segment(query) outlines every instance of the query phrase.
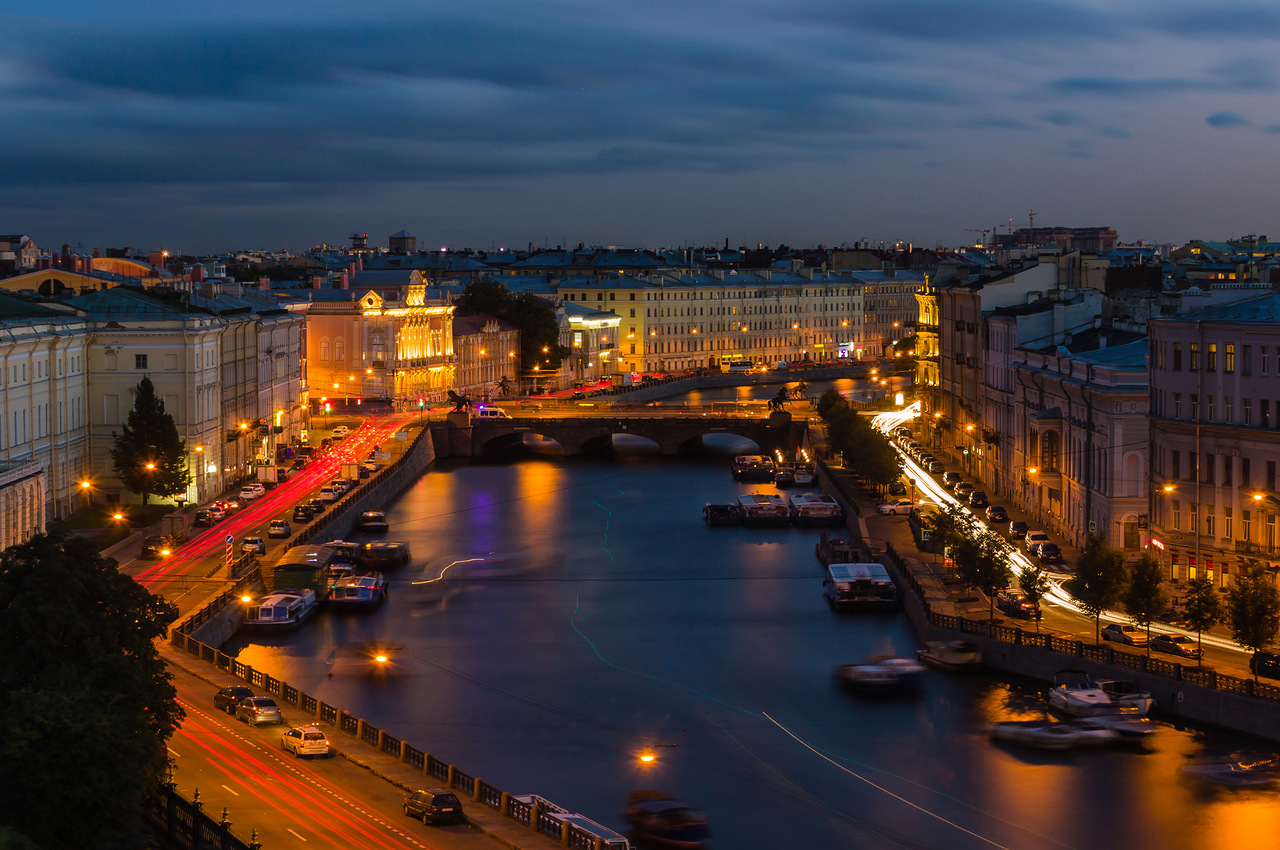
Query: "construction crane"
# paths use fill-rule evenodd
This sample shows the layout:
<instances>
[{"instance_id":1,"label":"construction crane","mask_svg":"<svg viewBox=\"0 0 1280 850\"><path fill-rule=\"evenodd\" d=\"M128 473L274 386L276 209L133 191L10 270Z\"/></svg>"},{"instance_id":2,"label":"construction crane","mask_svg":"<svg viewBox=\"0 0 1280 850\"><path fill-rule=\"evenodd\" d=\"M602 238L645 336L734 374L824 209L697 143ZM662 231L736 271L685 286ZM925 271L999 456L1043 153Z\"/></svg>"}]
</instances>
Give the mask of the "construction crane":
<instances>
[{"instance_id":1,"label":"construction crane","mask_svg":"<svg viewBox=\"0 0 1280 850\"><path fill-rule=\"evenodd\" d=\"M977 243L979 247L986 247L987 242L986 237L988 232L992 232L991 229L978 229L966 228L965 231L968 232L981 233L981 242Z\"/></svg>"}]
</instances>

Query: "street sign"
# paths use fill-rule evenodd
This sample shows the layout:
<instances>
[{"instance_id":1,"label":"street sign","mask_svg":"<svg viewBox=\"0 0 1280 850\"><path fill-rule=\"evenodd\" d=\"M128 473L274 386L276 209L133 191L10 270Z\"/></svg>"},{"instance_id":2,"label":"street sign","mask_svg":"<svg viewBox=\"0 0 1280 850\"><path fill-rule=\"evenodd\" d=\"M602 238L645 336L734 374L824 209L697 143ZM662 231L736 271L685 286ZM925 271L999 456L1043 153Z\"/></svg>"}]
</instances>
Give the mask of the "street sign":
<instances>
[{"instance_id":1,"label":"street sign","mask_svg":"<svg viewBox=\"0 0 1280 850\"><path fill-rule=\"evenodd\" d=\"M408 431L398 431L395 435L395 439L399 441L408 441Z\"/></svg>"},{"instance_id":2,"label":"street sign","mask_svg":"<svg viewBox=\"0 0 1280 850\"><path fill-rule=\"evenodd\" d=\"M931 538L931 529L927 528L921 528L921 535L922 541L929 541Z\"/></svg>"},{"instance_id":3,"label":"street sign","mask_svg":"<svg viewBox=\"0 0 1280 850\"><path fill-rule=\"evenodd\" d=\"M1089 530L1089 534L1094 535L1097 533L1097 522L1094 520L1090 520L1088 524Z\"/></svg>"},{"instance_id":4,"label":"street sign","mask_svg":"<svg viewBox=\"0 0 1280 850\"><path fill-rule=\"evenodd\" d=\"M234 561L234 552L233 548L234 544L234 538L231 534L224 537L225 543L225 561L227 566L230 567Z\"/></svg>"}]
</instances>

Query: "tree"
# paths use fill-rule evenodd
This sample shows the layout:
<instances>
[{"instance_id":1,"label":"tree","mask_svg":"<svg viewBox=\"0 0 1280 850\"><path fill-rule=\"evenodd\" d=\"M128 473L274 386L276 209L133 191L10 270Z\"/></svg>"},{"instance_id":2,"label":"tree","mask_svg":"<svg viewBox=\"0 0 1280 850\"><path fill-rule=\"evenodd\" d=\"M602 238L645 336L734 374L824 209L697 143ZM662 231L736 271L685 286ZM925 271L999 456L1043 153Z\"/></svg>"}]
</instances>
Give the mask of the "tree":
<instances>
[{"instance_id":1,"label":"tree","mask_svg":"<svg viewBox=\"0 0 1280 850\"><path fill-rule=\"evenodd\" d=\"M1120 552L1106 545L1100 538L1090 537L1077 562L1075 576L1064 583L1064 587L1075 599L1080 606L1095 619L1095 643L1100 642L1100 615L1119 601L1127 583L1127 568Z\"/></svg>"},{"instance_id":2,"label":"tree","mask_svg":"<svg viewBox=\"0 0 1280 850\"><path fill-rule=\"evenodd\" d=\"M1122 597L1124 607L1136 624L1146 628L1148 640L1147 650L1150 654L1150 627L1153 620L1162 616L1167 612L1169 603L1168 594L1164 591L1162 571L1159 563L1155 557L1149 553L1143 553L1139 560L1131 567L1129 574L1129 581Z\"/></svg>"},{"instance_id":3,"label":"tree","mask_svg":"<svg viewBox=\"0 0 1280 850\"><path fill-rule=\"evenodd\" d=\"M1197 631L1197 640L1200 651L1198 665L1202 663L1202 632L1221 621L1223 612L1220 596L1213 586L1212 580L1204 576L1187 581L1183 600L1184 604L1182 614L1188 627Z\"/></svg>"},{"instance_id":4,"label":"tree","mask_svg":"<svg viewBox=\"0 0 1280 850\"><path fill-rule=\"evenodd\" d=\"M989 618L994 621L994 596L996 590L1008 584L1010 569L1003 553L992 536L984 532L975 537L966 537L953 546L957 577L963 586L986 593L989 598Z\"/></svg>"},{"instance_id":5,"label":"tree","mask_svg":"<svg viewBox=\"0 0 1280 850\"><path fill-rule=\"evenodd\" d=\"M554 308L547 302L532 293L513 293L500 282L491 278L470 282L455 304L459 315L486 314L507 322L519 328L521 362L527 370L538 364L541 372L556 372L569 351L559 344L559 326Z\"/></svg>"},{"instance_id":6,"label":"tree","mask_svg":"<svg viewBox=\"0 0 1280 850\"><path fill-rule=\"evenodd\" d=\"M1040 628L1041 612L1040 607L1041 601L1052 588L1052 583L1048 576L1036 562L1029 562L1018 573L1021 588L1027 597L1035 606L1035 617L1038 632Z\"/></svg>"},{"instance_id":7,"label":"tree","mask_svg":"<svg viewBox=\"0 0 1280 850\"><path fill-rule=\"evenodd\" d=\"M165 632L155 618L163 611L161 600L118 570L115 560L102 557L86 539L39 535L0 554L0 632L6 636L5 664L0 679L0 707L8 726L0 741L0 793L0 821L46 848L80 848L120 839L139 832L145 803L158 787L168 763L166 743L183 716L173 685L153 641Z\"/></svg>"},{"instance_id":8,"label":"tree","mask_svg":"<svg viewBox=\"0 0 1280 850\"><path fill-rule=\"evenodd\" d=\"M1253 653L1273 642L1280 627L1280 595L1274 582L1262 566L1256 566L1239 576L1228 593L1227 606L1227 621L1236 642Z\"/></svg>"},{"instance_id":9,"label":"tree","mask_svg":"<svg viewBox=\"0 0 1280 850\"><path fill-rule=\"evenodd\" d=\"M113 433L114 442L110 450L117 475L128 490L142 496L143 504L147 503L150 494L156 493L168 496L185 492L192 479L187 467L185 442L180 438L172 416L165 411L163 400L159 398L149 377L144 377L137 387L134 405L120 434Z\"/></svg>"}]
</instances>

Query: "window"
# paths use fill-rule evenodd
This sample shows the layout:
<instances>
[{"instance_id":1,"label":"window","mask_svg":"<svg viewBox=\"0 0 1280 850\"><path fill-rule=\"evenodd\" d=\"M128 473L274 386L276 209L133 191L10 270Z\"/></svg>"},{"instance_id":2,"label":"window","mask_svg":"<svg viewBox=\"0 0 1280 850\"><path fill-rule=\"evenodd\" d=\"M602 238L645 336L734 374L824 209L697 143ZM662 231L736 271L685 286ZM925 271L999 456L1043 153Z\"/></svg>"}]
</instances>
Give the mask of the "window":
<instances>
[{"instance_id":1,"label":"window","mask_svg":"<svg viewBox=\"0 0 1280 850\"><path fill-rule=\"evenodd\" d=\"M1224 364L1223 371L1229 373L1234 372L1235 366L1235 345L1230 343L1224 344Z\"/></svg>"},{"instance_id":2,"label":"window","mask_svg":"<svg viewBox=\"0 0 1280 850\"><path fill-rule=\"evenodd\" d=\"M1227 505L1224 509L1222 537L1229 540L1232 536L1232 519L1233 509Z\"/></svg>"},{"instance_id":3,"label":"window","mask_svg":"<svg viewBox=\"0 0 1280 850\"><path fill-rule=\"evenodd\" d=\"M1259 424L1261 428L1270 428L1270 416L1269 414L1270 404L1269 400L1264 399L1260 401L1260 420Z\"/></svg>"},{"instance_id":4,"label":"window","mask_svg":"<svg viewBox=\"0 0 1280 850\"><path fill-rule=\"evenodd\" d=\"M1176 531L1180 528L1181 505L1179 500L1171 500L1171 529Z\"/></svg>"},{"instance_id":5,"label":"window","mask_svg":"<svg viewBox=\"0 0 1280 850\"><path fill-rule=\"evenodd\" d=\"M1176 419L1181 418L1181 411L1182 393L1173 393L1173 417Z\"/></svg>"},{"instance_id":6,"label":"window","mask_svg":"<svg viewBox=\"0 0 1280 850\"><path fill-rule=\"evenodd\" d=\"M148 362L148 355L140 354L135 356L135 369L146 369Z\"/></svg>"},{"instance_id":7,"label":"window","mask_svg":"<svg viewBox=\"0 0 1280 850\"><path fill-rule=\"evenodd\" d=\"M1228 396L1224 398L1224 420L1226 423L1230 423L1234 422L1234 415L1233 396Z\"/></svg>"},{"instance_id":8,"label":"window","mask_svg":"<svg viewBox=\"0 0 1280 850\"><path fill-rule=\"evenodd\" d=\"M1190 394L1190 413L1192 421L1199 421L1200 415L1200 404L1198 394Z\"/></svg>"},{"instance_id":9,"label":"window","mask_svg":"<svg viewBox=\"0 0 1280 850\"><path fill-rule=\"evenodd\" d=\"M1252 425L1252 399L1245 398L1243 401L1243 411L1242 424L1247 425Z\"/></svg>"},{"instance_id":10,"label":"window","mask_svg":"<svg viewBox=\"0 0 1280 850\"><path fill-rule=\"evenodd\" d=\"M630 301L635 301L636 299L636 294L634 293L630 293L629 298Z\"/></svg>"},{"instance_id":11,"label":"window","mask_svg":"<svg viewBox=\"0 0 1280 850\"><path fill-rule=\"evenodd\" d=\"M1181 458L1181 452L1177 450L1171 450L1171 476L1175 479L1181 479L1181 466L1180 462Z\"/></svg>"},{"instance_id":12,"label":"window","mask_svg":"<svg viewBox=\"0 0 1280 850\"><path fill-rule=\"evenodd\" d=\"M1251 533L1251 512L1247 510L1242 510L1242 535L1241 539L1247 542L1249 541Z\"/></svg>"},{"instance_id":13,"label":"window","mask_svg":"<svg viewBox=\"0 0 1280 850\"><path fill-rule=\"evenodd\" d=\"M636 316L636 312L635 308L630 308L629 313L629 318L635 318Z\"/></svg>"},{"instance_id":14,"label":"window","mask_svg":"<svg viewBox=\"0 0 1280 850\"><path fill-rule=\"evenodd\" d=\"M1249 457L1241 457L1241 464L1240 487L1247 489L1251 486L1251 462Z\"/></svg>"},{"instance_id":15,"label":"window","mask_svg":"<svg viewBox=\"0 0 1280 850\"><path fill-rule=\"evenodd\" d=\"M1276 461L1267 461L1266 470L1265 487L1263 488L1269 492L1274 492L1276 477Z\"/></svg>"},{"instance_id":16,"label":"window","mask_svg":"<svg viewBox=\"0 0 1280 850\"><path fill-rule=\"evenodd\" d=\"M1189 347L1190 351L1190 358L1189 371L1199 371L1200 367L1200 354L1199 343L1190 343Z\"/></svg>"},{"instance_id":17,"label":"window","mask_svg":"<svg viewBox=\"0 0 1280 850\"><path fill-rule=\"evenodd\" d=\"M1260 374L1266 377L1269 373L1269 359L1267 346L1260 346L1260 363L1261 367ZM1243 353L1244 362L1242 368L1243 374L1247 375L1251 374L1249 359L1250 346L1243 346Z\"/></svg>"},{"instance_id":18,"label":"window","mask_svg":"<svg viewBox=\"0 0 1280 850\"><path fill-rule=\"evenodd\" d=\"M1207 397L1207 421L1212 422L1216 420L1215 403L1215 397L1211 395Z\"/></svg>"},{"instance_id":19,"label":"window","mask_svg":"<svg viewBox=\"0 0 1280 850\"><path fill-rule=\"evenodd\" d=\"M1214 535L1215 517L1213 508L1211 505L1206 511L1204 519L1205 528L1204 532L1206 536L1212 537Z\"/></svg>"},{"instance_id":20,"label":"window","mask_svg":"<svg viewBox=\"0 0 1280 850\"><path fill-rule=\"evenodd\" d=\"M1215 473L1215 467L1216 455L1207 452L1204 456L1203 481L1206 483L1214 483Z\"/></svg>"},{"instance_id":21,"label":"window","mask_svg":"<svg viewBox=\"0 0 1280 850\"><path fill-rule=\"evenodd\" d=\"M1234 458L1228 455L1224 455L1222 459L1222 472L1223 470L1222 481L1223 485L1229 487L1233 485L1233 480Z\"/></svg>"},{"instance_id":22,"label":"window","mask_svg":"<svg viewBox=\"0 0 1280 850\"><path fill-rule=\"evenodd\" d=\"M1182 371L1182 344L1175 342L1173 345L1173 352L1172 371Z\"/></svg>"},{"instance_id":23,"label":"window","mask_svg":"<svg viewBox=\"0 0 1280 850\"><path fill-rule=\"evenodd\" d=\"M1207 345L1206 358L1206 371L1211 372L1216 371L1217 365L1217 343L1210 343Z\"/></svg>"}]
</instances>

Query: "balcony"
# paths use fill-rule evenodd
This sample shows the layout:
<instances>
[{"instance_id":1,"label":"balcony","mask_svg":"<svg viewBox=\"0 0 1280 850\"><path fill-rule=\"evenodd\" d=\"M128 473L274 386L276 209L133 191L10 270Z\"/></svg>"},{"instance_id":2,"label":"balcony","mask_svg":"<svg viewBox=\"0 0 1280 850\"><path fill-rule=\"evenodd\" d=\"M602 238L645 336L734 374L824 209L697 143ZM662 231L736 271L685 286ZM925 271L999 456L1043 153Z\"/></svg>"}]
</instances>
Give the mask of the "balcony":
<instances>
[{"instance_id":1,"label":"balcony","mask_svg":"<svg viewBox=\"0 0 1280 850\"><path fill-rule=\"evenodd\" d=\"M1260 555L1273 557L1277 554L1275 546L1262 543L1243 540L1234 540L1236 554L1243 554Z\"/></svg>"}]
</instances>

